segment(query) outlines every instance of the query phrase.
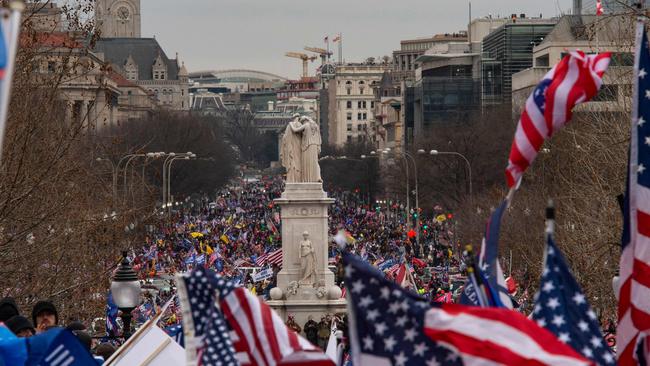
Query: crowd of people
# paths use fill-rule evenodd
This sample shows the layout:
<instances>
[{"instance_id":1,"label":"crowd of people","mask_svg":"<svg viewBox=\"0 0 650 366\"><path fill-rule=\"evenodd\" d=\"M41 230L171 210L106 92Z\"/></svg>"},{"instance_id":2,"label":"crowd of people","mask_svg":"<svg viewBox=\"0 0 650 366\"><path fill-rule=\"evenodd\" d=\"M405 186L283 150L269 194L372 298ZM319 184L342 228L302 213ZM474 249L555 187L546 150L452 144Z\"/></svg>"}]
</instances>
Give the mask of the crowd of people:
<instances>
[{"instance_id":1,"label":"crowd of people","mask_svg":"<svg viewBox=\"0 0 650 366\"><path fill-rule=\"evenodd\" d=\"M182 315L174 281L174 274L201 266L213 269L220 274L247 288L262 299L270 299L270 291L275 285L281 262L271 263L262 259L281 248L281 226L280 211L273 200L280 197L284 185L281 177L262 177L258 179L237 182L219 191L216 195L188 201L155 227L150 227L140 246L132 249L129 255L132 264L146 290L142 303L132 313L137 328L154 317L158 318L158 324L170 334L179 333ZM400 271L406 268L408 281L401 283L432 301L443 302L456 302L465 280L463 261L459 244L455 237L455 222L452 214L436 207L426 212L408 212L399 202L383 201L368 202L354 192L346 192L331 188L328 193L335 201L329 212L329 230L332 237L343 229L354 239L350 250L385 273L388 278L396 280ZM33 307L30 318L23 316L11 298L0 300L0 320L18 336L30 336L61 324L55 304L47 301L39 302ZM119 311L109 295L107 302L106 329L98 331L94 325L91 330L78 321L66 324L95 355L98 360L107 359L119 345ZM290 313L286 325L304 335L308 340L324 349L332 331L332 322L336 322L339 329L346 329L346 314L330 314L315 319L312 315L305 324L298 324ZM343 269L339 248L331 241L329 248L329 265L335 276L337 284L343 288ZM512 280L508 285L523 311L527 311L529 301L527 291L521 291ZM272 268L273 276L260 278L255 274L267 268ZM412 226L420 221L419 234Z\"/></svg>"}]
</instances>

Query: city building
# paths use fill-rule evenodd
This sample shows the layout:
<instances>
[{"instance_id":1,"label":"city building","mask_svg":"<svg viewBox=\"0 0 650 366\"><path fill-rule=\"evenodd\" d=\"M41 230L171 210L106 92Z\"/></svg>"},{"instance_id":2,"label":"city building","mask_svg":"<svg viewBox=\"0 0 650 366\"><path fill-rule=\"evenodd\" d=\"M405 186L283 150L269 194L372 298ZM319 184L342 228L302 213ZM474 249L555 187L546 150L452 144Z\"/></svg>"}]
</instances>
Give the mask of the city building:
<instances>
[{"instance_id":1,"label":"city building","mask_svg":"<svg viewBox=\"0 0 650 366\"><path fill-rule=\"evenodd\" d=\"M257 128L262 131L267 131L282 132L293 118L293 115L296 113L316 120L318 103L316 99L298 98L292 98L286 101L278 101L277 103L269 102L267 110L256 112L254 123Z\"/></svg>"},{"instance_id":2,"label":"city building","mask_svg":"<svg viewBox=\"0 0 650 366\"><path fill-rule=\"evenodd\" d=\"M283 87L280 88L277 93L277 98L279 101L288 100L294 98L298 98L317 99L319 96L319 92L321 84L321 79L318 77L302 77L297 80L287 80Z\"/></svg>"},{"instance_id":3,"label":"city building","mask_svg":"<svg viewBox=\"0 0 650 366\"><path fill-rule=\"evenodd\" d=\"M203 89L216 93L224 93L271 91L276 91L281 89L288 80L284 77L262 71L243 69L229 69L227 70L209 70L190 72L189 75L192 90Z\"/></svg>"},{"instance_id":4,"label":"city building","mask_svg":"<svg viewBox=\"0 0 650 366\"><path fill-rule=\"evenodd\" d=\"M482 102L484 105L509 103L511 99L512 83L512 75L533 66L533 47L540 44L557 23L557 19L531 18L523 14L518 16L513 14L512 18L508 20L484 38L482 42L481 75Z\"/></svg>"},{"instance_id":5,"label":"city building","mask_svg":"<svg viewBox=\"0 0 650 366\"><path fill-rule=\"evenodd\" d=\"M374 137L370 124L374 119L373 115L375 99L372 85L380 81L384 73L389 67L388 65L366 64L350 64L337 65L335 76L329 83L329 104L328 109L329 121L327 137L330 145L341 146L347 143L357 142L372 141Z\"/></svg>"},{"instance_id":6,"label":"city building","mask_svg":"<svg viewBox=\"0 0 650 366\"><path fill-rule=\"evenodd\" d=\"M469 121L472 113L480 110L481 106L480 71L480 53L471 52L469 42L449 42L444 44L438 44L417 59L419 67L416 71L416 78L409 101L412 105L413 121L412 126L407 126L406 137L407 144L413 141L414 137L423 136L431 131L437 125L448 125Z\"/></svg>"},{"instance_id":7,"label":"city building","mask_svg":"<svg viewBox=\"0 0 650 366\"><path fill-rule=\"evenodd\" d=\"M393 72L387 70L382 76L381 80L373 85L373 88L375 97L373 114L374 118L371 124L374 136L375 149L382 149L389 148L398 150L402 148L404 136L403 119L401 116L402 104L401 83L396 83L393 77Z\"/></svg>"},{"instance_id":8,"label":"city building","mask_svg":"<svg viewBox=\"0 0 650 366\"><path fill-rule=\"evenodd\" d=\"M624 12L629 12L631 7L638 3L638 0L601 0L604 14L608 14ZM597 0L573 0L573 15L595 15L597 7ZM650 0L643 0L644 7L650 6Z\"/></svg>"},{"instance_id":9,"label":"city building","mask_svg":"<svg viewBox=\"0 0 650 366\"><path fill-rule=\"evenodd\" d=\"M101 33L101 38L141 38L141 12L140 14L141 5L139 0L96 0L95 15L97 25Z\"/></svg>"},{"instance_id":10,"label":"city building","mask_svg":"<svg viewBox=\"0 0 650 366\"><path fill-rule=\"evenodd\" d=\"M112 69L120 73L128 80L144 88L156 98L160 106L173 110L189 110L190 106L189 87L189 75L184 65L179 62L177 54L175 59L169 58L155 38L141 38L140 0L96 0L96 17L102 38L97 41L93 51L111 65Z\"/></svg>"},{"instance_id":11,"label":"city building","mask_svg":"<svg viewBox=\"0 0 650 366\"><path fill-rule=\"evenodd\" d=\"M400 41L400 50L393 51L393 69L392 80L398 83L403 80L414 80L416 67L415 60L424 53L438 43L467 41L467 33L463 31L458 33L444 34L439 34L432 37L419 38Z\"/></svg>"},{"instance_id":12,"label":"city building","mask_svg":"<svg viewBox=\"0 0 650 366\"><path fill-rule=\"evenodd\" d=\"M594 16L567 15L560 18L557 24L541 43L533 49L534 66L513 75L512 80L512 96L513 118L518 119L526 100L534 88L553 65L558 63L568 50L581 50L587 53L596 53L606 51L613 53L611 62L604 79L604 83L599 94L590 102L581 105L575 110L579 113L584 111L629 114L632 85L630 75L634 62L634 29L622 17L611 17L605 18ZM598 43L592 40L598 38Z\"/></svg>"}]
</instances>

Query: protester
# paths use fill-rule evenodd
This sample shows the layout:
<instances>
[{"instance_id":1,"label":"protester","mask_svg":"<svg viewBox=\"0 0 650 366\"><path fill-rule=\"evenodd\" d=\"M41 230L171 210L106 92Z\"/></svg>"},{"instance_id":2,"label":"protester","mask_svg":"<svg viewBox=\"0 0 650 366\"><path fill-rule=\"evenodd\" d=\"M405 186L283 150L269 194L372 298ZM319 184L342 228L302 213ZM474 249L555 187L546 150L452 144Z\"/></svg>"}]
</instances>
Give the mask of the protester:
<instances>
[{"instance_id":1,"label":"protester","mask_svg":"<svg viewBox=\"0 0 650 366\"><path fill-rule=\"evenodd\" d=\"M5 322L6 326L18 337L30 337L35 335L36 331L33 325L26 317L20 315L16 315L11 318Z\"/></svg>"},{"instance_id":2,"label":"protester","mask_svg":"<svg viewBox=\"0 0 650 366\"><path fill-rule=\"evenodd\" d=\"M0 322L5 322L9 319L20 314L19 310L14 299L10 297L4 297L0 302Z\"/></svg>"},{"instance_id":3,"label":"protester","mask_svg":"<svg viewBox=\"0 0 650 366\"><path fill-rule=\"evenodd\" d=\"M318 345L318 323L314 322L312 314L308 316L308 321L305 323L303 328L307 339L308 340L314 345Z\"/></svg>"},{"instance_id":4,"label":"protester","mask_svg":"<svg viewBox=\"0 0 650 366\"><path fill-rule=\"evenodd\" d=\"M32 319L33 323L36 327L37 333L42 333L50 328L58 325L58 313L56 308L52 302L48 301L38 301L34 306L32 312Z\"/></svg>"}]
</instances>

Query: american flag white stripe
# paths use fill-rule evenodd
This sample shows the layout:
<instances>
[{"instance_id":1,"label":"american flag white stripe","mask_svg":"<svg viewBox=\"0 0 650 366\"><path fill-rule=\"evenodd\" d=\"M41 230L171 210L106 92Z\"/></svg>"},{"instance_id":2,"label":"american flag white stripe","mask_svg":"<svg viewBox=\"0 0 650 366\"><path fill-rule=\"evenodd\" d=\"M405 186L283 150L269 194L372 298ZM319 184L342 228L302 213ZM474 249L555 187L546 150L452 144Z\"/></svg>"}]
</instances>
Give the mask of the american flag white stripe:
<instances>
[{"instance_id":1,"label":"american flag white stripe","mask_svg":"<svg viewBox=\"0 0 650 366\"><path fill-rule=\"evenodd\" d=\"M332 361L323 353L306 340L296 334L285 325L276 313L272 311L268 305L260 301L249 292L242 288L237 288L222 299L222 309L227 320L237 334L238 341L234 343L236 351L246 353L255 365L266 366L273 366L281 364L320 365L333 366Z\"/></svg>"},{"instance_id":2,"label":"american flag white stripe","mask_svg":"<svg viewBox=\"0 0 650 366\"><path fill-rule=\"evenodd\" d=\"M282 264L283 258L282 249L279 249L275 251L270 253L269 254L267 258L267 263L273 264L281 266Z\"/></svg>"},{"instance_id":3,"label":"american flag white stripe","mask_svg":"<svg viewBox=\"0 0 650 366\"><path fill-rule=\"evenodd\" d=\"M545 140L564 126L571 118L572 110L576 105L593 98L602 85L602 77L609 64L611 54L586 55L579 51L573 51L563 58L559 64L549 71L528 98L516 131L506 171L507 183L511 188L517 185L526 169L532 164Z\"/></svg>"},{"instance_id":4,"label":"american flag white stripe","mask_svg":"<svg viewBox=\"0 0 650 366\"><path fill-rule=\"evenodd\" d=\"M448 345L456 350L467 366L491 364L521 364L526 363L542 365L590 365L591 363L569 347L560 342L548 331L539 327L518 313L510 312L500 309L469 307L451 304L429 309L425 316L425 333L435 341ZM483 351L487 345L494 351L487 353Z\"/></svg>"}]
</instances>

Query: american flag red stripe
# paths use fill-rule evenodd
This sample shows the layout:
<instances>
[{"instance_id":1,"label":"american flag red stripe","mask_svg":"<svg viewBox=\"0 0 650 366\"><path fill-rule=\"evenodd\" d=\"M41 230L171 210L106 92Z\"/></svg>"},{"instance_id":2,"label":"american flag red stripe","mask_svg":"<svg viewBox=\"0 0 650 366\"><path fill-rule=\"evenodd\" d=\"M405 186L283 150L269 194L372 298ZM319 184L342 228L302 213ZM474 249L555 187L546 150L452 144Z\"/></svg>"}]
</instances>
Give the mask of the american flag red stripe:
<instances>
[{"instance_id":1,"label":"american flag red stripe","mask_svg":"<svg viewBox=\"0 0 650 366\"><path fill-rule=\"evenodd\" d=\"M425 316L424 331L428 337L455 350L461 357L465 365L496 365L500 364L515 365L591 365L590 361L584 358L570 347L561 342L550 332L518 313L497 308L468 307L455 304L446 304L439 307L434 307L428 310Z\"/></svg>"},{"instance_id":2,"label":"american flag red stripe","mask_svg":"<svg viewBox=\"0 0 650 366\"><path fill-rule=\"evenodd\" d=\"M602 2L601 0L597 0L596 5L596 15L599 16L603 14L604 13L603 9Z\"/></svg>"},{"instance_id":3,"label":"american flag red stripe","mask_svg":"<svg viewBox=\"0 0 650 366\"><path fill-rule=\"evenodd\" d=\"M268 259L269 253L264 253L264 254L258 257L255 262L256 266L262 267L266 263Z\"/></svg>"},{"instance_id":4,"label":"american flag red stripe","mask_svg":"<svg viewBox=\"0 0 650 366\"><path fill-rule=\"evenodd\" d=\"M245 365L273 366L278 365L290 365L333 366L333 362L320 350L288 328L271 308L243 288L237 288L221 300L221 308L227 321L236 334L231 338L236 339L234 346L238 354L243 353L247 357L241 357L240 362Z\"/></svg>"},{"instance_id":5,"label":"american flag red stripe","mask_svg":"<svg viewBox=\"0 0 650 366\"><path fill-rule=\"evenodd\" d=\"M283 257L282 253L282 249L279 249L275 251L270 253L269 254L266 261L270 264L275 265L282 266Z\"/></svg>"},{"instance_id":6,"label":"american flag red stripe","mask_svg":"<svg viewBox=\"0 0 650 366\"><path fill-rule=\"evenodd\" d=\"M550 137L567 123L571 118L573 108L577 105L593 98L601 87L603 75L609 64L611 53L605 53L594 55L586 55L580 51L573 51L562 59L555 67L548 72L526 101L515 135L506 172L508 186L512 188L517 184L525 171L535 159L545 140Z\"/></svg>"}]
</instances>

